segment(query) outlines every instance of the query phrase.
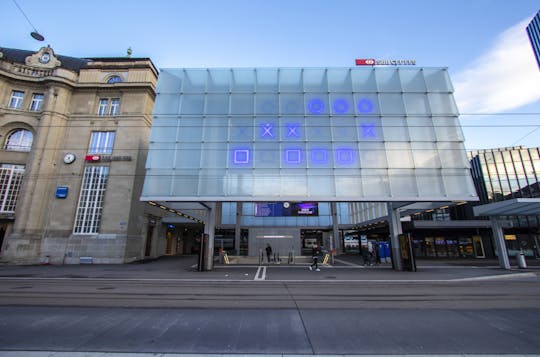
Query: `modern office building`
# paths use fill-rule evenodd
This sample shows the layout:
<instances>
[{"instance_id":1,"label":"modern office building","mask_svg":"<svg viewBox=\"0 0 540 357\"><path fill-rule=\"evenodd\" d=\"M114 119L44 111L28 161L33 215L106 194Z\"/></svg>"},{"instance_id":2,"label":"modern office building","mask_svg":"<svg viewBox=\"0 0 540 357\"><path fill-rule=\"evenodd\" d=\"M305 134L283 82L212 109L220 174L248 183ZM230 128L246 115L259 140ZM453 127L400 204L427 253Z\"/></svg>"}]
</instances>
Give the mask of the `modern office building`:
<instances>
[{"instance_id":1,"label":"modern office building","mask_svg":"<svg viewBox=\"0 0 540 357\"><path fill-rule=\"evenodd\" d=\"M301 252L315 244L340 249L339 231L353 227L355 214L353 202L388 202L395 221L401 215L478 199L472 181L450 80L446 68L376 67L358 68L234 68L212 69L165 69L160 72L142 200L166 210L180 211L205 221L205 229L211 243L216 225L216 246L228 240L234 252L255 256L269 243L283 255ZM173 212L163 219L177 232L185 231L188 220ZM397 225L392 236L399 234Z\"/></svg>"},{"instance_id":2,"label":"modern office building","mask_svg":"<svg viewBox=\"0 0 540 357\"><path fill-rule=\"evenodd\" d=\"M540 68L540 10L526 28L528 36L530 40L532 48L538 64Z\"/></svg>"},{"instance_id":3,"label":"modern office building","mask_svg":"<svg viewBox=\"0 0 540 357\"><path fill-rule=\"evenodd\" d=\"M149 58L75 58L56 54L51 47L44 47L36 51L0 48L0 245L2 261L10 263L121 263L142 259L165 251L164 240L151 239L160 234L159 215L152 215L149 206L139 201L142 186L158 73Z\"/></svg>"},{"instance_id":4,"label":"modern office building","mask_svg":"<svg viewBox=\"0 0 540 357\"><path fill-rule=\"evenodd\" d=\"M498 253L493 240L493 231L489 217L475 217L472 207L523 198L539 198L540 159L539 148L509 147L468 152L473 180L480 199L478 202L471 202L449 207L443 207L413 214L403 224L404 232L411 233L414 239L416 255L420 257L443 258L494 258ZM536 215L506 215L498 218L502 222L507 251L509 256L513 257L521 251L528 257L540 257L540 217ZM359 222L357 235L365 235L371 239L386 239L389 229L385 218L387 214L386 205L373 204L360 204L362 216L356 217L355 222Z\"/></svg>"}]
</instances>

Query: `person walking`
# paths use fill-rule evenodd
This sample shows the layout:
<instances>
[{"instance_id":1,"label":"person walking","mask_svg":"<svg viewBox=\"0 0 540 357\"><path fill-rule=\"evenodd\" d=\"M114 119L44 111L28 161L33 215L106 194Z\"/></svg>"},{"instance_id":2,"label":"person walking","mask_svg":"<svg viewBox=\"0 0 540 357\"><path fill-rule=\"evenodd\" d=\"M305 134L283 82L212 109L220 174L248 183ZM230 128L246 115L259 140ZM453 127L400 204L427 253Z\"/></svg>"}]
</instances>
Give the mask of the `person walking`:
<instances>
[{"instance_id":1,"label":"person walking","mask_svg":"<svg viewBox=\"0 0 540 357\"><path fill-rule=\"evenodd\" d=\"M270 263L272 254L272 247L267 242L266 251L267 259L268 263Z\"/></svg>"},{"instance_id":2,"label":"person walking","mask_svg":"<svg viewBox=\"0 0 540 357\"><path fill-rule=\"evenodd\" d=\"M321 270L318 267L318 256L320 251L317 245L314 245L312 248L312 264L308 267L311 272L314 268L316 272Z\"/></svg>"}]
</instances>

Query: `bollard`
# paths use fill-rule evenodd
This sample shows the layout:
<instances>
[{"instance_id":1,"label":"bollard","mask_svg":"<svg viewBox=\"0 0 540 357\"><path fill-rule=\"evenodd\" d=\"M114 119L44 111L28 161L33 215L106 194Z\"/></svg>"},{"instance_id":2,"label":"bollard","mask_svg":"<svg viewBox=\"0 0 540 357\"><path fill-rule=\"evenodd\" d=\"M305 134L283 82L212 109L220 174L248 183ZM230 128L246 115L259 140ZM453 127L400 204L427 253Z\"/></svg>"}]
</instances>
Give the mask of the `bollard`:
<instances>
[{"instance_id":1,"label":"bollard","mask_svg":"<svg viewBox=\"0 0 540 357\"><path fill-rule=\"evenodd\" d=\"M527 267L526 261L525 259L525 255L522 250L516 256L517 261L519 269L526 269Z\"/></svg>"}]
</instances>

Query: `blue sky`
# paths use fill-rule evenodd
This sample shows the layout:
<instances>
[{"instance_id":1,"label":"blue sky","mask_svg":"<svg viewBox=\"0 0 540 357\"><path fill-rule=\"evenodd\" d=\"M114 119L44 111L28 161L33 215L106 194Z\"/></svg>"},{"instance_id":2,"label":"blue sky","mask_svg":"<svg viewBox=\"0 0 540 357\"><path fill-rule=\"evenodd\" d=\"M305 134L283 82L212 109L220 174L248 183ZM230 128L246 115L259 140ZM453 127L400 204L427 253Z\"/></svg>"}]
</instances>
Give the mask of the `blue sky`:
<instances>
[{"instance_id":1,"label":"blue sky","mask_svg":"<svg viewBox=\"0 0 540 357\"><path fill-rule=\"evenodd\" d=\"M132 48L134 57L150 57L158 68L183 67L313 67L354 66L354 58L397 59L415 59L418 66L437 66L448 67L453 82L467 149L475 149L521 145L532 147L540 146L540 72L527 39L525 26L540 8L540 0L461 0L445 1L423 0L387 0L383 1L345 0L118 0L73 1L69 0L16 0L38 31L46 37L44 42L36 42L28 35L33 29L11 0L0 0L0 46L33 50L49 43L57 54L79 57L125 56L128 47Z\"/></svg>"}]
</instances>

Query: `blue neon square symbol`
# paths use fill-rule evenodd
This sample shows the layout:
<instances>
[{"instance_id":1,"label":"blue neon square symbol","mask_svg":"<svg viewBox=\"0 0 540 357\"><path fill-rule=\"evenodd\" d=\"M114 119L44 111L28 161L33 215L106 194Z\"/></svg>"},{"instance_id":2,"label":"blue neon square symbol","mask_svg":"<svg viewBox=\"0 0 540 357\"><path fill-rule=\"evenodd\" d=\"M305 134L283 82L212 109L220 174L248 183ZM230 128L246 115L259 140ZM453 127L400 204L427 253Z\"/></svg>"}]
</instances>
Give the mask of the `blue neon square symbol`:
<instances>
[{"instance_id":1,"label":"blue neon square symbol","mask_svg":"<svg viewBox=\"0 0 540 357\"><path fill-rule=\"evenodd\" d=\"M285 150L285 161L290 164L300 164L301 162L301 150L299 149L289 149Z\"/></svg>"},{"instance_id":2,"label":"blue neon square symbol","mask_svg":"<svg viewBox=\"0 0 540 357\"><path fill-rule=\"evenodd\" d=\"M313 164L317 164L321 165L329 163L328 162L328 150L321 148L315 148L311 150L311 160Z\"/></svg>"},{"instance_id":3,"label":"blue neon square symbol","mask_svg":"<svg viewBox=\"0 0 540 357\"><path fill-rule=\"evenodd\" d=\"M341 164L351 165L354 161L354 152L352 149L348 148L342 148L336 150L336 161Z\"/></svg>"},{"instance_id":4,"label":"blue neon square symbol","mask_svg":"<svg viewBox=\"0 0 540 357\"><path fill-rule=\"evenodd\" d=\"M250 153L248 149L237 149L233 150L233 160L234 164L248 164L250 159Z\"/></svg>"}]
</instances>

